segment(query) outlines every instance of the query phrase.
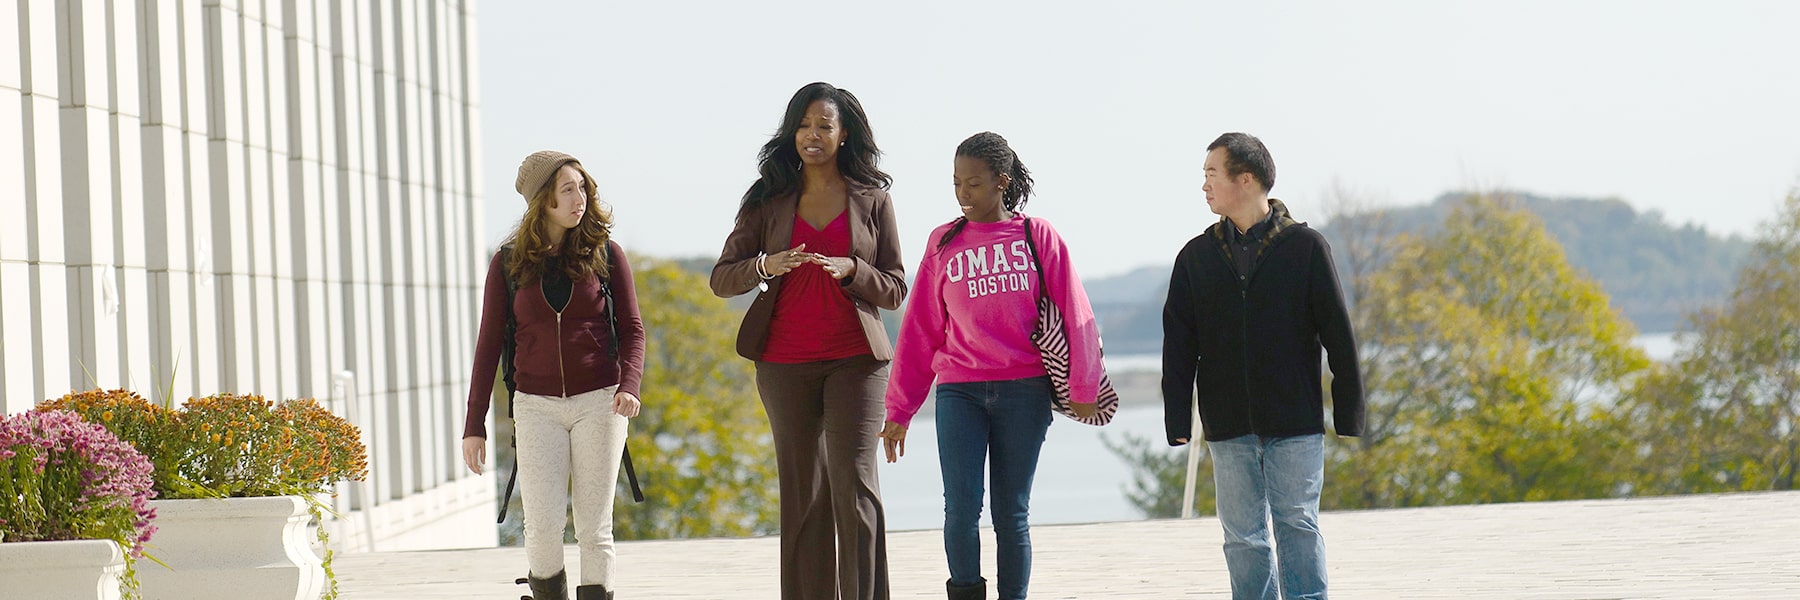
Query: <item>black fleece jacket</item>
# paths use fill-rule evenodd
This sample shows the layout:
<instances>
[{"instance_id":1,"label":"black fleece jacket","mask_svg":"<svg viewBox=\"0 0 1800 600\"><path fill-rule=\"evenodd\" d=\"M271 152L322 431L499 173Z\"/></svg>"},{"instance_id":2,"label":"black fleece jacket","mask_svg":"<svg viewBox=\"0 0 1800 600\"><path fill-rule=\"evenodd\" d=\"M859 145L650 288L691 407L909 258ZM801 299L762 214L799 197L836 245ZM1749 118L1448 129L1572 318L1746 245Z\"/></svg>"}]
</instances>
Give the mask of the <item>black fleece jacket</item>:
<instances>
[{"instance_id":1,"label":"black fleece jacket","mask_svg":"<svg viewBox=\"0 0 1800 600\"><path fill-rule=\"evenodd\" d=\"M1206 441L1219 441L1249 434L1276 437L1324 433L1321 349L1327 351L1331 370L1335 432L1342 436L1360 436L1364 422L1363 393L1353 332L1327 243L1320 233L1292 220L1280 200L1270 200L1274 224L1248 273L1240 273L1224 228L1231 226L1223 219L1189 242L1176 257L1164 310L1163 392L1168 443L1191 437L1192 423L1189 402L1198 387L1199 411Z\"/></svg>"}]
</instances>

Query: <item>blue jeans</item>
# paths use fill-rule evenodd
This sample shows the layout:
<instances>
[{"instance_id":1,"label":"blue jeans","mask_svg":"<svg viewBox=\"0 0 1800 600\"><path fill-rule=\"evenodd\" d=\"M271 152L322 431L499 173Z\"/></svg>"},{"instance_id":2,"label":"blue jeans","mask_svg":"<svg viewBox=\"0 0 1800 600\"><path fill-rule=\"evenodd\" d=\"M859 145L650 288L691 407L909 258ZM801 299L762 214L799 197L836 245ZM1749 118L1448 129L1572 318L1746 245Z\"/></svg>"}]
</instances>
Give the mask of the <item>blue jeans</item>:
<instances>
[{"instance_id":1,"label":"blue jeans","mask_svg":"<svg viewBox=\"0 0 1800 600\"><path fill-rule=\"evenodd\" d=\"M940 384L936 389L936 428L945 499L944 539L951 585L981 584L978 525L982 509L983 471L990 465L992 517L997 544L998 596L1001 600L1025 599L1031 568L1031 547L1028 519L1030 494L1042 444L1051 421L1051 385L1047 376L1015 380Z\"/></svg>"},{"instance_id":2,"label":"blue jeans","mask_svg":"<svg viewBox=\"0 0 1800 600\"><path fill-rule=\"evenodd\" d=\"M1288 600L1326 600L1325 543L1317 525L1319 500L1323 481L1323 435L1314 434L1288 437L1244 436L1208 444L1213 460L1218 513L1224 532L1224 549L1234 600L1276 600L1279 596ZM1270 535L1271 515L1274 529L1273 546Z\"/></svg>"}]
</instances>

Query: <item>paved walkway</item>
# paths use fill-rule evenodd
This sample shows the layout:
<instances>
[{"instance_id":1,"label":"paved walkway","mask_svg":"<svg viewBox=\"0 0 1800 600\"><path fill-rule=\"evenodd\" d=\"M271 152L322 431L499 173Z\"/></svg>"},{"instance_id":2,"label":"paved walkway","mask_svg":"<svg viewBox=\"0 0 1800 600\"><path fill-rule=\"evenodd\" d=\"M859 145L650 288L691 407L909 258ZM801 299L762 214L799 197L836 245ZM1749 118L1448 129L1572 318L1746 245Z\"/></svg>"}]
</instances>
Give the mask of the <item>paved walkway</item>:
<instances>
[{"instance_id":1,"label":"paved walkway","mask_svg":"<svg viewBox=\"0 0 1800 600\"><path fill-rule=\"evenodd\" d=\"M1594 501L1491 505L1325 513L1321 525L1329 541L1332 596L1336 600L1423 598L1516 599L1607 599L1800 598L1800 491ZM1131 598L1229 598L1216 518L1035 527L1032 598ZM777 599L777 538L628 542L619 546L620 599ZM339 555L336 568L345 600L517 598L525 589L510 582L526 568L521 548ZM938 531L909 531L889 534L894 599L942 598L946 572ZM991 537L985 530L987 573L992 580ZM569 547L571 575L579 563Z\"/></svg>"}]
</instances>

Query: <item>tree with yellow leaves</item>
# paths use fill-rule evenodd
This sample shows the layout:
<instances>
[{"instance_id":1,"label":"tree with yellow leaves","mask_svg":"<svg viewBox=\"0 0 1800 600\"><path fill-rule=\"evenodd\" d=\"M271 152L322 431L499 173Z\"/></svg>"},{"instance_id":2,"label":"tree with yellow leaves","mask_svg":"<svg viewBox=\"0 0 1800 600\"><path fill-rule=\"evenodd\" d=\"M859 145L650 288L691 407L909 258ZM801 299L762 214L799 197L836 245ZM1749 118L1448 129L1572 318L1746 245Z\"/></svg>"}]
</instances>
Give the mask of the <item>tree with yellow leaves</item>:
<instances>
[{"instance_id":1,"label":"tree with yellow leaves","mask_svg":"<svg viewBox=\"0 0 1800 600\"><path fill-rule=\"evenodd\" d=\"M709 293L706 280L670 261L649 261L635 272L639 304L647 335L643 413L631 421L629 444L647 501L637 505L622 493L614 530L620 539L641 539L756 535L776 530L777 490L771 437L756 394L749 365L733 353L737 316L722 300Z\"/></svg>"},{"instance_id":2,"label":"tree with yellow leaves","mask_svg":"<svg viewBox=\"0 0 1800 600\"><path fill-rule=\"evenodd\" d=\"M1368 419L1363 437L1333 447L1325 506L1339 508L1387 507L1604 497L1620 492L1623 478L1614 468L1625 432L1618 424L1613 404L1649 363L1642 351L1631 345L1634 327L1612 308L1598 283L1569 266L1561 247L1534 216L1499 197L1477 195L1455 209L1441 232L1429 237L1400 236L1392 240L1391 259L1369 277L1353 310L1363 359Z\"/></svg>"},{"instance_id":3,"label":"tree with yellow leaves","mask_svg":"<svg viewBox=\"0 0 1800 600\"><path fill-rule=\"evenodd\" d=\"M1656 494L1795 489L1800 462L1800 191L1788 195L1775 219L1764 228L1726 303L1690 314L1676 358L1644 380L1631 399L1631 420L1639 436L1632 448L1638 494Z\"/></svg>"}]
</instances>

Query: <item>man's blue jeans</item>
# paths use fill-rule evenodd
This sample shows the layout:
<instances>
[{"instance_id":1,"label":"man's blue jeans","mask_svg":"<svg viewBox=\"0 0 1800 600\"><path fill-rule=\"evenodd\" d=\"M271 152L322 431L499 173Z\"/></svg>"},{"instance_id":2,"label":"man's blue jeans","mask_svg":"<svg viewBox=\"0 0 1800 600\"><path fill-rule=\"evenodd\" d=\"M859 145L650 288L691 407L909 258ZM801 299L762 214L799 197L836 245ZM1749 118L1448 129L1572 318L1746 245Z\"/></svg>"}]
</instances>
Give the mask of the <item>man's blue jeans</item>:
<instances>
[{"instance_id":1,"label":"man's blue jeans","mask_svg":"<svg viewBox=\"0 0 1800 600\"><path fill-rule=\"evenodd\" d=\"M1323 479L1323 436L1316 434L1287 437L1264 437L1251 434L1208 444L1213 460L1218 513L1224 532L1224 549L1234 600L1275 600L1279 597L1289 600L1326 600L1326 571L1324 541L1318 527L1318 509ZM1274 533L1271 545L1270 525L1272 519Z\"/></svg>"},{"instance_id":2,"label":"man's blue jeans","mask_svg":"<svg viewBox=\"0 0 1800 600\"><path fill-rule=\"evenodd\" d=\"M945 495L945 547L952 585L972 585L981 583L978 527L982 504L984 466L991 464L993 522L997 545L998 597L1003 600L1025 599L1030 575L1031 553L1028 518L1030 494L1042 444L1051 421L1051 385L1047 376L1016 380L941 384L936 389L936 430Z\"/></svg>"}]
</instances>

